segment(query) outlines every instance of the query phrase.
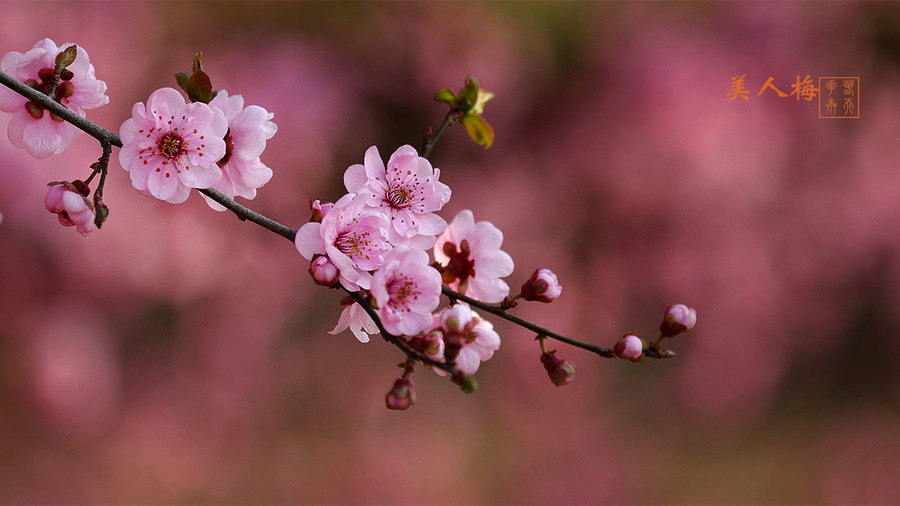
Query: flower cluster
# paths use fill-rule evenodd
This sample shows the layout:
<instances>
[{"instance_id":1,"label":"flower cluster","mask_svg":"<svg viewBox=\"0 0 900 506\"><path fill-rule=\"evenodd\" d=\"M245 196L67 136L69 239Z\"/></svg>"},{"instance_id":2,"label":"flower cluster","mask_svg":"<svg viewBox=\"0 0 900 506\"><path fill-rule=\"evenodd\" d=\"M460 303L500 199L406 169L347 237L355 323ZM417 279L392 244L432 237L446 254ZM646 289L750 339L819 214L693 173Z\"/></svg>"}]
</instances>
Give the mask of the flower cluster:
<instances>
[{"instance_id":1,"label":"flower cluster","mask_svg":"<svg viewBox=\"0 0 900 506\"><path fill-rule=\"evenodd\" d=\"M426 157L444 130L459 120L474 141L487 148L493 143L494 131L481 115L493 94L481 89L472 76L458 95L444 89L434 99L451 107L438 133L427 132L422 156L410 145L400 146L385 162L375 145L366 150L362 163L348 166L342 177L347 193L332 203L310 202L312 216L297 232L234 202L233 197L252 199L274 174L259 158L277 129L271 113L223 90L215 91L196 54L192 73L176 73L176 82L189 100L174 88L160 88L132 108L132 116L121 124L118 138L107 130L95 135L104 151L86 180L50 182L44 205L60 222L85 236L102 225L110 211L101 198L113 145L121 145L118 160L139 192L174 204L185 202L193 189L200 189L212 209L248 213L258 223L293 241L298 252L310 262L309 273L317 285L346 290L342 312L332 334L350 330L362 343L378 332L407 354L403 373L384 397L388 409L405 410L417 402L411 375L417 361L441 375L447 375L467 393L478 388L473 376L502 344L492 324L471 308L498 316L536 332L541 351L540 361L555 386L569 385L575 374L575 364L545 348L545 340L551 338L606 356L640 362L644 357L671 358L675 352L661 349L658 343L694 328L697 311L680 304L667 307L658 340L650 344L631 331L609 349L571 339L507 314L520 300L551 303L561 296L562 286L554 271L538 268L513 296L505 279L515 270L511 256L502 250L503 233L489 221L476 222L471 210L460 211L449 224L438 214L450 200L451 191ZM96 79L86 52L76 45L59 46L45 38L26 53L7 53L0 61L0 67L32 89L17 88L22 94L0 87L0 109L14 114L8 128L11 142L39 158L64 151L77 131L67 121L82 122L71 116L108 103L105 83ZM99 174L99 181L91 199L91 181ZM441 308L441 294L447 295L451 303Z\"/></svg>"},{"instance_id":2,"label":"flower cluster","mask_svg":"<svg viewBox=\"0 0 900 506\"><path fill-rule=\"evenodd\" d=\"M172 203L182 203L187 199L192 188L201 189L215 188L228 197L239 196L250 199L255 197L256 191L271 179L272 171L259 161L267 140L275 134L277 127L270 121L273 115L259 106L244 107L241 95L229 96L224 89L208 104L201 102L186 103L181 93L172 88L161 88L152 93L146 103L134 104L132 116L121 125L120 132L123 147L119 154L120 165L129 173L132 184L139 192ZM225 210L218 203L208 200L209 205L217 210Z\"/></svg>"},{"instance_id":3,"label":"flower cluster","mask_svg":"<svg viewBox=\"0 0 900 506\"><path fill-rule=\"evenodd\" d=\"M446 307L437 313L443 284L448 284L480 301L499 302L509 294L509 286L499 278L510 275L514 266L511 257L501 250L502 233L489 222L475 223L472 211L464 210L449 224L437 214L450 199L451 189L439 181L440 169L435 168L411 146L403 145L394 152L385 163L374 145L366 151L363 164L353 164L343 173L347 193L333 204L312 203L313 218L298 230L295 240L297 250L311 262L310 273L318 285L342 287L365 296L385 331L403 340L416 350L434 360L454 364L464 375L471 375L499 348L500 340L492 325L461 303ZM362 343L380 329L361 304L348 302L332 334L349 329ZM429 260L428 250L433 250L435 262Z\"/></svg>"}]
</instances>

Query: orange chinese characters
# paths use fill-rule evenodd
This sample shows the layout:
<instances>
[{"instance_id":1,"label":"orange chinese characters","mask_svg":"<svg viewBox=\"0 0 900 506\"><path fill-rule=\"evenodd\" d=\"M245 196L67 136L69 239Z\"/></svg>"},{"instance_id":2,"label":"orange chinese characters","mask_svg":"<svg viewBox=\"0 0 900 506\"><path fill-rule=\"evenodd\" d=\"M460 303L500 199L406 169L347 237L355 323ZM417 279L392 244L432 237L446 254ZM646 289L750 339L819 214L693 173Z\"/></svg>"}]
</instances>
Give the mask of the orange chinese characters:
<instances>
[{"instance_id":1,"label":"orange chinese characters","mask_svg":"<svg viewBox=\"0 0 900 506\"><path fill-rule=\"evenodd\" d=\"M798 102L801 97L808 101L810 101L818 95L819 88L815 87L809 75L807 74L802 83L798 74L796 81L792 86L792 90L791 95L796 95Z\"/></svg>"},{"instance_id":2,"label":"orange chinese characters","mask_svg":"<svg viewBox=\"0 0 900 506\"><path fill-rule=\"evenodd\" d=\"M745 101L749 101L749 90L746 89L744 85L744 80L747 74L743 74L739 76L732 77L732 92L728 94L729 100L733 100L739 96L745 100Z\"/></svg>"},{"instance_id":3,"label":"orange chinese characters","mask_svg":"<svg viewBox=\"0 0 900 506\"><path fill-rule=\"evenodd\" d=\"M767 88L772 88L777 93L779 97L786 97L789 95L776 88L773 84L774 78L770 76L767 81L763 85L757 95L762 95L763 91Z\"/></svg>"},{"instance_id":4,"label":"orange chinese characters","mask_svg":"<svg viewBox=\"0 0 900 506\"><path fill-rule=\"evenodd\" d=\"M859 77L826 76L818 78L818 84L822 90L827 90L827 93L819 93L819 118L859 118L860 114L859 90L860 82ZM798 101L803 92L802 87L798 92Z\"/></svg>"}]
</instances>

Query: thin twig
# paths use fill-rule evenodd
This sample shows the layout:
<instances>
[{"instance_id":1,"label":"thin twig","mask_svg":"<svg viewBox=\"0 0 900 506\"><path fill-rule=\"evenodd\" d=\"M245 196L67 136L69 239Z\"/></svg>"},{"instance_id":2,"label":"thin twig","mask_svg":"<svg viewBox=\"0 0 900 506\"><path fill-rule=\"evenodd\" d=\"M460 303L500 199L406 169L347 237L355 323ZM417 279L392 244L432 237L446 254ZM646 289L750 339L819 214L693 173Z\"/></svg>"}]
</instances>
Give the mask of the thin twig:
<instances>
[{"instance_id":1,"label":"thin twig","mask_svg":"<svg viewBox=\"0 0 900 506\"><path fill-rule=\"evenodd\" d=\"M457 299L477 308L495 315L527 329L531 330L539 335L551 338L570 345L590 351L606 358L614 358L615 356L612 349L605 347L594 345L570 338L552 331L510 314L500 307L487 304L454 291L446 286L442 286L442 293L452 299Z\"/></svg>"},{"instance_id":2,"label":"thin twig","mask_svg":"<svg viewBox=\"0 0 900 506\"><path fill-rule=\"evenodd\" d=\"M89 121L60 104L47 95L26 85L0 70L0 83L6 86L41 106L100 141L107 140L113 145L122 148L122 142L118 135L99 126Z\"/></svg>"},{"instance_id":3,"label":"thin twig","mask_svg":"<svg viewBox=\"0 0 900 506\"><path fill-rule=\"evenodd\" d=\"M295 238L297 231L250 209L240 204L213 188L207 189L198 189L198 191L215 201L234 213L241 221L250 221L279 235L293 242Z\"/></svg>"},{"instance_id":4,"label":"thin twig","mask_svg":"<svg viewBox=\"0 0 900 506\"><path fill-rule=\"evenodd\" d=\"M405 341L385 330L380 319L377 314L368 302L358 291L354 292L344 289L366 312L372 319L378 328L384 339L399 348L410 358L443 370L449 374L455 379L461 378L463 375L461 371L454 366L431 358L419 352L408 345Z\"/></svg>"}]
</instances>

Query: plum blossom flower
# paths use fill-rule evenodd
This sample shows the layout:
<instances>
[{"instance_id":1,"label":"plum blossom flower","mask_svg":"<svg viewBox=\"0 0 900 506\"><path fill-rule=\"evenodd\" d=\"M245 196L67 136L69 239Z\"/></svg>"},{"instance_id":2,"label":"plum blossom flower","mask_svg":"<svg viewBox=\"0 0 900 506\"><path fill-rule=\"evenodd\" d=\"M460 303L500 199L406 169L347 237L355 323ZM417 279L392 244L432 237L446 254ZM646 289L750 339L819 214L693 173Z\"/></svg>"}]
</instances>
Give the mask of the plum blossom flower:
<instances>
[{"instance_id":1,"label":"plum blossom flower","mask_svg":"<svg viewBox=\"0 0 900 506\"><path fill-rule=\"evenodd\" d=\"M85 116L85 110L99 107L108 103L109 97L105 95L106 83L95 78L95 72L87 53L81 46L77 47L75 60L58 75L55 71L55 61L58 54L74 44L56 45L52 39L44 38L24 53L8 52L0 61L0 70L44 93L50 93L53 79L57 78L57 87L52 99L81 116ZM8 127L8 138L17 147L26 149L29 154L37 158L45 158L52 154L60 154L66 150L75 136L81 133L79 129L48 112L44 108L6 87L0 87L0 110L13 114Z\"/></svg>"},{"instance_id":2,"label":"plum blossom flower","mask_svg":"<svg viewBox=\"0 0 900 506\"><path fill-rule=\"evenodd\" d=\"M265 185L271 178L273 174L272 170L260 161L260 157L266 146L266 141L274 136L277 131L277 125L270 120L275 116L263 108L255 105L244 107L244 101L241 95L228 95L227 90L220 90L208 106L221 110L226 116L228 128L224 138L226 147L225 154L218 162L223 174L221 180L213 187L228 197L239 196L248 199L254 199L258 189ZM215 210L224 211L224 207L206 197L207 204Z\"/></svg>"},{"instance_id":3,"label":"plum blossom flower","mask_svg":"<svg viewBox=\"0 0 900 506\"><path fill-rule=\"evenodd\" d=\"M45 198L45 207L52 213L57 214L60 224L67 227L74 226L79 233L85 237L96 228L94 221L95 217L94 206L78 188L79 185L67 182L52 182Z\"/></svg>"},{"instance_id":4,"label":"plum blossom flower","mask_svg":"<svg viewBox=\"0 0 900 506\"><path fill-rule=\"evenodd\" d=\"M499 278L509 276L514 268L513 260L508 254L500 249L503 239L503 233L489 222L484 221L475 223L471 210L462 210L454 219L444 232L438 237L433 249L435 259L442 267L443 283L463 294L484 302L499 303L509 294L509 286Z\"/></svg>"},{"instance_id":5,"label":"plum blossom flower","mask_svg":"<svg viewBox=\"0 0 900 506\"><path fill-rule=\"evenodd\" d=\"M384 260L384 254L392 248L386 239L387 220L384 215L365 209L365 197L347 193L322 217L322 222L309 222L300 227L295 238L296 249L306 258L312 260L315 255L326 255L340 272L340 282L344 288L350 290L369 289L372 277L370 272L379 268Z\"/></svg>"},{"instance_id":6,"label":"plum blossom flower","mask_svg":"<svg viewBox=\"0 0 900 506\"><path fill-rule=\"evenodd\" d=\"M444 308L440 315L440 323L432 332L441 331L445 345L444 355L448 362L452 360L462 373L469 376L475 374L479 368L481 362L488 360L500 346L500 338L489 321L483 319L467 305L462 303L458 303ZM447 375L443 370L434 369L440 375Z\"/></svg>"},{"instance_id":7,"label":"plum blossom flower","mask_svg":"<svg viewBox=\"0 0 900 506\"><path fill-rule=\"evenodd\" d=\"M371 293L377 304L376 309L383 326L389 333L399 336L414 336L431 325L433 321L432 312L439 306L441 293L441 274L429 265L429 258L426 252L401 245L395 247L385 255L383 265L374 273L371 285Z\"/></svg>"},{"instance_id":8,"label":"plum blossom flower","mask_svg":"<svg viewBox=\"0 0 900 506\"><path fill-rule=\"evenodd\" d=\"M451 191L447 185L439 182L440 170L432 167L427 159L420 156L412 146L404 145L397 149L391 156L386 167L375 145L365 152L364 164L353 164L345 171L344 182L348 192L367 195L367 205L386 214L390 220L389 239L393 245L405 244L417 249L428 249L434 244L436 235L441 233L447 226L446 221L434 213L442 208L450 199Z\"/></svg>"},{"instance_id":9,"label":"plum blossom flower","mask_svg":"<svg viewBox=\"0 0 900 506\"><path fill-rule=\"evenodd\" d=\"M667 307L663 322L660 327L661 334L665 337L672 337L683 332L690 330L695 326L697 319L697 311L682 304L675 304Z\"/></svg>"},{"instance_id":10,"label":"plum blossom flower","mask_svg":"<svg viewBox=\"0 0 900 506\"><path fill-rule=\"evenodd\" d=\"M374 321L368 314L359 304L354 302L345 308L340 315L338 324L335 327L329 334L334 335L349 329L360 342L365 343L369 341L369 336L378 333L378 328Z\"/></svg>"},{"instance_id":11,"label":"plum blossom flower","mask_svg":"<svg viewBox=\"0 0 900 506\"><path fill-rule=\"evenodd\" d=\"M132 117L121 125L119 134L124 145L119 154L119 160L123 168L129 172L133 186L140 192L171 203L182 203L188 198L191 188L205 189L213 187L222 177L222 171L216 163L224 156L226 149L224 138L229 127L223 111L200 102L186 104L181 94L172 88L162 88L150 94L146 106L140 102L133 106Z\"/></svg>"},{"instance_id":12,"label":"plum blossom flower","mask_svg":"<svg viewBox=\"0 0 900 506\"><path fill-rule=\"evenodd\" d=\"M557 276L554 272L548 269L538 269L533 273L531 277L521 288L521 295L524 300L529 301L538 301L546 303L552 302L558 298L562 290L562 286L559 284Z\"/></svg>"}]
</instances>

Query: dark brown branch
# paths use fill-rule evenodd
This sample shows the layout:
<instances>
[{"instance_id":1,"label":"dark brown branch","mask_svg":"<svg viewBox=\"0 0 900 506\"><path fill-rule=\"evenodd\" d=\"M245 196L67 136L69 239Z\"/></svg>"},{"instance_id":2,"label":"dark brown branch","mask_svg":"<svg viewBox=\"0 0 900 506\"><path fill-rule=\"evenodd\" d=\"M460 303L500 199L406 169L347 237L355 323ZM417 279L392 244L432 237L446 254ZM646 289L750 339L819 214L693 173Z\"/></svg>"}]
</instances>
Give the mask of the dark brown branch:
<instances>
[{"instance_id":1,"label":"dark brown branch","mask_svg":"<svg viewBox=\"0 0 900 506\"><path fill-rule=\"evenodd\" d=\"M89 121L60 104L47 95L22 83L4 72L0 71L0 83L6 86L60 117L76 127L87 133L99 141L107 141L113 145L122 148L122 142L118 135L103 128Z\"/></svg>"},{"instance_id":2,"label":"dark brown branch","mask_svg":"<svg viewBox=\"0 0 900 506\"><path fill-rule=\"evenodd\" d=\"M487 304L466 296L455 291L446 286L442 286L442 293L452 300L455 299L465 302L469 305L490 313L530 330L541 336L545 336L570 345L590 351L606 358L614 358L615 356L612 349L587 343L570 338L557 333L510 314L505 310L500 307Z\"/></svg>"},{"instance_id":3,"label":"dark brown branch","mask_svg":"<svg viewBox=\"0 0 900 506\"><path fill-rule=\"evenodd\" d=\"M209 189L198 189L198 191L215 201L234 213L241 221L250 221L279 235L293 242L297 231L252 210L238 203L215 189Z\"/></svg>"},{"instance_id":4,"label":"dark brown branch","mask_svg":"<svg viewBox=\"0 0 900 506\"><path fill-rule=\"evenodd\" d=\"M34 102L90 135L101 143L103 150L102 160L108 163L111 146L122 147L122 141L118 135L89 121L53 100L50 96L28 86L0 70L0 83ZM441 291L452 301L459 300L544 336L593 352L603 357L610 358L615 356L612 349L582 342L559 334L507 313L503 308L483 303L456 292L444 286ZM240 204L216 190L211 189L197 189L203 194L232 212L242 221L250 221L293 242L297 231ZM393 335L385 330L377 314L359 292L346 292L359 303L376 324L383 337L406 354L409 358L440 369L450 374L455 382L462 385L464 376L455 366L432 359L409 346L403 339ZM439 137L453 122L453 118L449 113L438 132L428 139L423 149L423 156L427 157ZM674 354L659 349L658 345L652 345L645 355L655 358L668 358ZM101 180L105 178L105 169L101 175Z\"/></svg>"},{"instance_id":5,"label":"dark brown branch","mask_svg":"<svg viewBox=\"0 0 900 506\"><path fill-rule=\"evenodd\" d=\"M399 348L411 359L427 364L445 371L457 382L464 376L461 371L454 366L431 358L419 352L411 347L403 340L385 330L379 317L369 303L359 292L355 292L344 289L366 312L372 319L378 328L384 339Z\"/></svg>"}]
</instances>

